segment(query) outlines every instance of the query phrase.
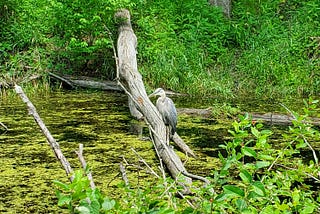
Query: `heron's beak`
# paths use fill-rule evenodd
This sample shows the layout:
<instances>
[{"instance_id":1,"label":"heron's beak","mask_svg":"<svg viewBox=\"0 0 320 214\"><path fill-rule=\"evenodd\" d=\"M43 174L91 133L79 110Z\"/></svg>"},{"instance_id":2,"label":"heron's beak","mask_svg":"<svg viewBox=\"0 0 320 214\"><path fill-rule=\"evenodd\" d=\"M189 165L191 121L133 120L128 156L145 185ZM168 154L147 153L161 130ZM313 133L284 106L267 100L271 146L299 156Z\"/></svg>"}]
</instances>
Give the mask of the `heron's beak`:
<instances>
[{"instance_id":1,"label":"heron's beak","mask_svg":"<svg viewBox=\"0 0 320 214\"><path fill-rule=\"evenodd\" d=\"M157 94L153 93L148 96L149 98L157 96L155 95Z\"/></svg>"}]
</instances>

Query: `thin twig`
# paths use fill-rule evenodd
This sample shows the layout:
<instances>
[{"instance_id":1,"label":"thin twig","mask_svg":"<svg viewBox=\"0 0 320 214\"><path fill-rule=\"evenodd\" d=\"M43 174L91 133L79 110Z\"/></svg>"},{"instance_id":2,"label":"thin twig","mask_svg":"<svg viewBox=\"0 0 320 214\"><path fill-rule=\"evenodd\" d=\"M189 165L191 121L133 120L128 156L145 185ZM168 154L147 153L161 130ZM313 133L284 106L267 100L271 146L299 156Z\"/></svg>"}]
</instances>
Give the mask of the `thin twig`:
<instances>
[{"instance_id":1,"label":"thin twig","mask_svg":"<svg viewBox=\"0 0 320 214\"><path fill-rule=\"evenodd\" d=\"M295 120L297 120L297 118L293 112L287 107L285 105L281 103L278 104L280 105L288 111Z\"/></svg>"},{"instance_id":2,"label":"thin twig","mask_svg":"<svg viewBox=\"0 0 320 214\"><path fill-rule=\"evenodd\" d=\"M318 164L318 160L315 150L313 148L308 142L304 135L302 135L304 141L308 146L312 152L313 154L314 159L316 164Z\"/></svg>"},{"instance_id":3,"label":"thin twig","mask_svg":"<svg viewBox=\"0 0 320 214\"><path fill-rule=\"evenodd\" d=\"M161 178L160 177L146 162L134 149L134 148L131 147L131 149L138 157L141 162L150 170L152 174L156 176L157 178Z\"/></svg>"},{"instance_id":4,"label":"thin twig","mask_svg":"<svg viewBox=\"0 0 320 214\"><path fill-rule=\"evenodd\" d=\"M76 153L78 156L80 162L87 176L89 181L90 181L90 185L91 189L95 189L95 186L92 175L91 170L88 172L87 171L87 165L85 160L83 156L83 144L79 144L79 151L76 151Z\"/></svg>"},{"instance_id":5,"label":"thin twig","mask_svg":"<svg viewBox=\"0 0 320 214\"><path fill-rule=\"evenodd\" d=\"M280 166L286 169L288 169L297 171L298 169L290 167L288 167L284 165L280 164L275 164L278 166ZM320 182L320 179L319 179L312 175L308 173L305 173L307 176L313 179L318 182Z\"/></svg>"},{"instance_id":6,"label":"thin twig","mask_svg":"<svg viewBox=\"0 0 320 214\"><path fill-rule=\"evenodd\" d=\"M4 128L7 132L8 129L7 126L5 126L1 121L0 124L3 128L4 126Z\"/></svg>"}]
</instances>

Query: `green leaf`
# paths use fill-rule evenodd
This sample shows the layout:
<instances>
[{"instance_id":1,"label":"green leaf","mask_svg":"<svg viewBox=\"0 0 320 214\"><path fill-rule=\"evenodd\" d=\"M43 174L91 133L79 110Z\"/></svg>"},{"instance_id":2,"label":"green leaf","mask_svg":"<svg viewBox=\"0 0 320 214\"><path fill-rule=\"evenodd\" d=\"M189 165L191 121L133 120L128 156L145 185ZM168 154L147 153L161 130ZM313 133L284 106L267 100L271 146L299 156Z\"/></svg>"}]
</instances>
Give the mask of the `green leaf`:
<instances>
[{"instance_id":1,"label":"green leaf","mask_svg":"<svg viewBox=\"0 0 320 214\"><path fill-rule=\"evenodd\" d=\"M64 190L69 190L70 189L69 185L64 183L57 180L53 180L53 183Z\"/></svg>"},{"instance_id":2,"label":"green leaf","mask_svg":"<svg viewBox=\"0 0 320 214\"><path fill-rule=\"evenodd\" d=\"M257 169L258 169L262 168L267 167L270 165L270 162L266 161L257 161L255 165Z\"/></svg>"},{"instance_id":3,"label":"green leaf","mask_svg":"<svg viewBox=\"0 0 320 214\"><path fill-rule=\"evenodd\" d=\"M243 154L247 156L254 157L258 156L256 154L256 153L252 148L248 147L244 147L241 149Z\"/></svg>"},{"instance_id":4,"label":"green leaf","mask_svg":"<svg viewBox=\"0 0 320 214\"><path fill-rule=\"evenodd\" d=\"M259 181L257 181L252 184L253 190L257 195L261 196L265 196L265 190L264 185Z\"/></svg>"},{"instance_id":5,"label":"green leaf","mask_svg":"<svg viewBox=\"0 0 320 214\"><path fill-rule=\"evenodd\" d=\"M215 198L215 201L219 202L223 201L228 198L228 194L224 193L220 194Z\"/></svg>"},{"instance_id":6,"label":"green leaf","mask_svg":"<svg viewBox=\"0 0 320 214\"><path fill-rule=\"evenodd\" d=\"M257 138L259 138L260 134L260 133L257 128L253 127L251 127L251 133Z\"/></svg>"},{"instance_id":7,"label":"green leaf","mask_svg":"<svg viewBox=\"0 0 320 214\"><path fill-rule=\"evenodd\" d=\"M252 179L252 177L250 173L246 170L242 170L239 175L244 182L247 183L251 183Z\"/></svg>"},{"instance_id":8,"label":"green leaf","mask_svg":"<svg viewBox=\"0 0 320 214\"><path fill-rule=\"evenodd\" d=\"M59 197L58 202L58 206L68 205L72 200L72 197L69 195L60 194Z\"/></svg>"},{"instance_id":9,"label":"green leaf","mask_svg":"<svg viewBox=\"0 0 320 214\"><path fill-rule=\"evenodd\" d=\"M244 197L245 194L243 190L240 188L236 186L232 185L226 185L224 186L223 187L223 188L226 194L236 196Z\"/></svg>"},{"instance_id":10,"label":"green leaf","mask_svg":"<svg viewBox=\"0 0 320 214\"><path fill-rule=\"evenodd\" d=\"M113 209L113 206L114 208L116 202L114 201L116 200L110 200L109 198L105 198L103 203L102 205L102 209L106 211Z\"/></svg>"},{"instance_id":11,"label":"green leaf","mask_svg":"<svg viewBox=\"0 0 320 214\"><path fill-rule=\"evenodd\" d=\"M236 207L241 211L245 210L247 208L247 204L246 204L245 200L241 199L237 199L236 202Z\"/></svg>"},{"instance_id":12,"label":"green leaf","mask_svg":"<svg viewBox=\"0 0 320 214\"><path fill-rule=\"evenodd\" d=\"M90 214L90 209L88 207L84 206L80 206L76 208L77 211L78 209L79 213L84 214Z\"/></svg>"},{"instance_id":13,"label":"green leaf","mask_svg":"<svg viewBox=\"0 0 320 214\"><path fill-rule=\"evenodd\" d=\"M307 203L304 207L300 213L301 214L307 214L314 213L315 209L317 205L316 205L312 203Z\"/></svg>"},{"instance_id":14,"label":"green leaf","mask_svg":"<svg viewBox=\"0 0 320 214\"><path fill-rule=\"evenodd\" d=\"M258 157L258 159L265 160L273 161L275 159L273 157L269 155L259 154Z\"/></svg>"}]
</instances>

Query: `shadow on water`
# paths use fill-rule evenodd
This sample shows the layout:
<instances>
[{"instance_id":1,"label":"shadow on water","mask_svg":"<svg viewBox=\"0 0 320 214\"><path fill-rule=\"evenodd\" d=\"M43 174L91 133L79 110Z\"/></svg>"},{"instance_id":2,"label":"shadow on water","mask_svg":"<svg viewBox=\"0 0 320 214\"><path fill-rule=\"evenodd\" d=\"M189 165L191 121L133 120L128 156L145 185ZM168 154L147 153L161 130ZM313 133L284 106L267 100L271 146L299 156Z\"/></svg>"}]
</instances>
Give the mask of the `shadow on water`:
<instances>
[{"instance_id":1,"label":"shadow on water","mask_svg":"<svg viewBox=\"0 0 320 214\"><path fill-rule=\"evenodd\" d=\"M39 114L55 139L59 142L61 149L70 162L74 169L81 168L75 152L79 143L84 143L84 155L93 172L93 176L97 186L98 186L111 197L118 197L121 193L117 185L123 181L118 174L118 163L125 160L140 167L140 162L130 149L134 148L156 171L158 167L158 161L151 142L146 140L150 133L144 124L137 124L129 115L126 96L118 93L109 93L80 91L74 92L66 92L55 92L46 97L29 97L36 107ZM32 118L28 113L23 103L17 98L16 100L2 101L0 107L0 121L10 129L0 134L0 212L28 213L49 213L64 212L56 206L57 200L55 196L55 187L51 181L56 180L68 182L65 173ZM219 118L197 118L179 114L178 133L198 156L198 160L192 159L186 162L186 168L192 173L207 176L213 170L219 167L218 152L222 152L219 145L231 139L228 133L232 121ZM215 106L220 100L212 99L200 103L190 100L177 101L177 107L202 107ZM134 186L139 183L138 177L143 178L148 182L155 180L144 172L137 172L137 168L132 168L128 175ZM238 108L242 111L250 111L249 108L256 108L258 104L246 106L240 103L230 102L232 107ZM188 159L180 152L177 152L184 162ZM272 107L271 101L268 107Z\"/></svg>"}]
</instances>

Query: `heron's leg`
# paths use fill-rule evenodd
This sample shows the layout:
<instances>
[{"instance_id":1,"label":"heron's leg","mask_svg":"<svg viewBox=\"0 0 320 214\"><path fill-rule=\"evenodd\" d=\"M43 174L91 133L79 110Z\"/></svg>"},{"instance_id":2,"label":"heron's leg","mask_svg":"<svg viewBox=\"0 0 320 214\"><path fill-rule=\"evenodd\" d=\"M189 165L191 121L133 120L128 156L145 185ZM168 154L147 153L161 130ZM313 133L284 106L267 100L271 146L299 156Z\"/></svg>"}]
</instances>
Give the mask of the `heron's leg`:
<instances>
[{"instance_id":1,"label":"heron's leg","mask_svg":"<svg viewBox=\"0 0 320 214\"><path fill-rule=\"evenodd\" d=\"M166 126L166 141L167 145L169 145L170 139L170 127L168 126Z\"/></svg>"}]
</instances>

